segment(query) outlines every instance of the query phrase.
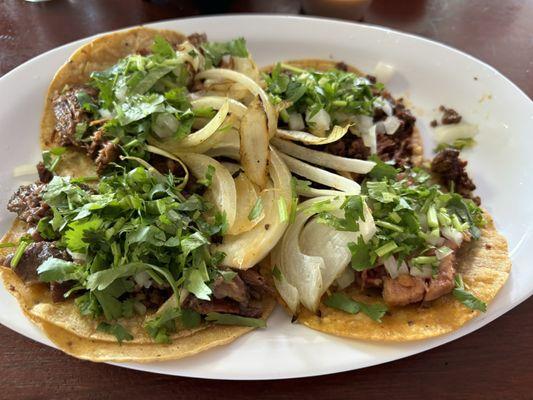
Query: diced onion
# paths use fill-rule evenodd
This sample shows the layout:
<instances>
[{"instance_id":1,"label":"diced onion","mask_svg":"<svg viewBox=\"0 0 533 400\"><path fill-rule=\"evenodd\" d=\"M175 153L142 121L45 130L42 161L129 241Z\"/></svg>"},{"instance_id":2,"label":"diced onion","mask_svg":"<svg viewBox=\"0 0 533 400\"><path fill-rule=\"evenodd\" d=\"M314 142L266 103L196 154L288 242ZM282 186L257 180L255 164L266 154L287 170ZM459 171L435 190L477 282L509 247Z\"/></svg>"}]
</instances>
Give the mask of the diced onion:
<instances>
[{"instance_id":1,"label":"diced onion","mask_svg":"<svg viewBox=\"0 0 533 400\"><path fill-rule=\"evenodd\" d=\"M387 100L381 97L377 97L374 101L373 106L374 104L374 108L380 109L384 111L386 115L391 116L393 113L393 111L391 103Z\"/></svg>"},{"instance_id":2,"label":"diced onion","mask_svg":"<svg viewBox=\"0 0 533 400\"><path fill-rule=\"evenodd\" d=\"M392 279L398 278L399 274L399 269L397 261L394 257L395 256L390 256L383 261L384 266L386 270Z\"/></svg>"},{"instance_id":3,"label":"diced onion","mask_svg":"<svg viewBox=\"0 0 533 400\"><path fill-rule=\"evenodd\" d=\"M36 172L37 173L35 164L24 164L14 167L13 169L13 177L18 177L32 175L36 175Z\"/></svg>"},{"instance_id":4,"label":"diced onion","mask_svg":"<svg viewBox=\"0 0 533 400\"><path fill-rule=\"evenodd\" d=\"M330 168L335 170L352 172L360 174L365 174L371 171L375 167L375 162L336 156L325 152L313 150L279 138L273 138L272 143L282 152L294 157L323 167Z\"/></svg>"},{"instance_id":5,"label":"diced onion","mask_svg":"<svg viewBox=\"0 0 533 400\"><path fill-rule=\"evenodd\" d=\"M227 69L216 68L203 71L195 76L195 80L208 79L225 79L240 83L242 85L248 89L254 96L259 96L268 119L269 135L271 138L276 134L277 124L277 116L275 111L266 92L251 78L239 72Z\"/></svg>"},{"instance_id":6,"label":"diced onion","mask_svg":"<svg viewBox=\"0 0 533 400\"><path fill-rule=\"evenodd\" d=\"M388 64L384 63L380 61L376 65L374 69L373 74L376 78L377 81L382 83L384 84L388 83L390 79L391 79L395 72L395 68L392 66Z\"/></svg>"},{"instance_id":7,"label":"diced onion","mask_svg":"<svg viewBox=\"0 0 533 400\"><path fill-rule=\"evenodd\" d=\"M305 144L312 145L321 145L331 143L337 141L345 135L351 125L347 124L348 125L342 126L335 125L327 137L319 137L307 132L301 131L286 130L278 129L276 135L277 136L283 139L294 141L299 141Z\"/></svg>"},{"instance_id":8,"label":"diced onion","mask_svg":"<svg viewBox=\"0 0 533 400\"><path fill-rule=\"evenodd\" d=\"M370 148L371 155L372 154L376 154L377 152L377 142L376 129L376 125L373 125L370 129L362 134L362 136L363 142L365 146Z\"/></svg>"},{"instance_id":9,"label":"diced onion","mask_svg":"<svg viewBox=\"0 0 533 400\"><path fill-rule=\"evenodd\" d=\"M179 122L173 114L169 113L159 113L155 118L152 128L158 137L164 139L172 136L177 130L179 126Z\"/></svg>"},{"instance_id":10,"label":"diced onion","mask_svg":"<svg viewBox=\"0 0 533 400\"><path fill-rule=\"evenodd\" d=\"M460 123L458 124L440 125L434 129L434 134L435 138L438 143L453 143L455 140L463 138L471 138L477 135L478 131L478 126L476 125L465 123Z\"/></svg>"},{"instance_id":11,"label":"diced onion","mask_svg":"<svg viewBox=\"0 0 533 400\"><path fill-rule=\"evenodd\" d=\"M458 247L461 246L463 239L463 234L455 229L450 227L443 227L442 229L441 227L441 232L444 237L455 243Z\"/></svg>"},{"instance_id":12,"label":"diced onion","mask_svg":"<svg viewBox=\"0 0 533 400\"><path fill-rule=\"evenodd\" d=\"M398 272L400 275L405 274L409 274L409 268L406 262L404 261L403 260L398 269Z\"/></svg>"},{"instance_id":13,"label":"diced onion","mask_svg":"<svg viewBox=\"0 0 533 400\"><path fill-rule=\"evenodd\" d=\"M302 114L298 113L292 113L290 114L289 115L289 120L288 124L290 130L295 130L300 131L304 129L305 129L305 125L304 120Z\"/></svg>"},{"instance_id":14,"label":"diced onion","mask_svg":"<svg viewBox=\"0 0 533 400\"><path fill-rule=\"evenodd\" d=\"M388 116L382 123L384 127L385 131L386 134L391 135L395 133L401 125L401 121L396 116L392 115L393 116Z\"/></svg>"},{"instance_id":15,"label":"diced onion","mask_svg":"<svg viewBox=\"0 0 533 400\"><path fill-rule=\"evenodd\" d=\"M310 180L345 192L346 194L355 195L360 193L360 186L357 182L322 169L312 166L285 154L281 153L280 155L291 171Z\"/></svg>"},{"instance_id":16,"label":"diced onion","mask_svg":"<svg viewBox=\"0 0 533 400\"><path fill-rule=\"evenodd\" d=\"M306 116L306 120L312 127L310 128L311 132L317 136L324 137L326 136L326 132L330 129L331 121L331 117L324 109L320 109L315 113L311 116L308 112Z\"/></svg>"}]
</instances>

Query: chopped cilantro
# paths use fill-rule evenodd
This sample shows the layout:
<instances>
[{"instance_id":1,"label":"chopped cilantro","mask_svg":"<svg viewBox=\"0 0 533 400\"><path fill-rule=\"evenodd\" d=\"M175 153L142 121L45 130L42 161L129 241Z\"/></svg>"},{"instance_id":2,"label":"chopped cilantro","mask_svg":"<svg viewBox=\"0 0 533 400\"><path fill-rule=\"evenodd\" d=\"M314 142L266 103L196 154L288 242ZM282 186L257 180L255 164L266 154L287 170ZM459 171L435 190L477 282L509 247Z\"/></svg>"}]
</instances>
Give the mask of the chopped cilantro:
<instances>
[{"instance_id":1,"label":"chopped cilantro","mask_svg":"<svg viewBox=\"0 0 533 400\"><path fill-rule=\"evenodd\" d=\"M206 59L206 67L215 67L219 65L224 55L229 55L239 57L248 57L248 52L246 46L246 42L244 38L239 38L226 42L206 42L201 45L201 49Z\"/></svg>"},{"instance_id":2,"label":"chopped cilantro","mask_svg":"<svg viewBox=\"0 0 533 400\"><path fill-rule=\"evenodd\" d=\"M460 274L456 274L454 278L455 286L453 293L454 297L467 307L471 309L486 312L487 305L476 297L471 293L465 289L464 283Z\"/></svg>"},{"instance_id":3,"label":"chopped cilantro","mask_svg":"<svg viewBox=\"0 0 533 400\"><path fill-rule=\"evenodd\" d=\"M377 322L382 322L382 318L389 309L383 304L366 304L353 300L343 293L337 292L329 296L324 302L327 306L344 311L351 314L356 314L361 312Z\"/></svg>"},{"instance_id":4,"label":"chopped cilantro","mask_svg":"<svg viewBox=\"0 0 533 400\"><path fill-rule=\"evenodd\" d=\"M263 319L255 318L244 317L236 315L230 314L224 314L216 312L209 312L206 317L206 321L212 322L216 324L225 325L229 325L244 326L258 328L266 328L266 323Z\"/></svg>"},{"instance_id":5,"label":"chopped cilantro","mask_svg":"<svg viewBox=\"0 0 533 400\"><path fill-rule=\"evenodd\" d=\"M121 325L117 323L110 324L106 322L102 322L97 326L97 330L111 335L115 336L118 342L121 343L124 341L130 341L134 339L130 332Z\"/></svg>"}]
</instances>

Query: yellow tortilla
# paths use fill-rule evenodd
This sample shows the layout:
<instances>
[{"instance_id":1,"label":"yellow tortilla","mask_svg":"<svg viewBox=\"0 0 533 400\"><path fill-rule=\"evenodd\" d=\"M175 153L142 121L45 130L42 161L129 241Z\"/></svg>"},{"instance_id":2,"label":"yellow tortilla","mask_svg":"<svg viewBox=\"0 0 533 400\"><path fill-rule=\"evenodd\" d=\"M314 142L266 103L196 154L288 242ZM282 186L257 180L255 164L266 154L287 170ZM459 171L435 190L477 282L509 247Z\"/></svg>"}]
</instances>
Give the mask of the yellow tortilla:
<instances>
[{"instance_id":1,"label":"yellow tortilla","mask_svg":"<svg viewBox=\"0 0 533 400\"><path fill-rule=\"evenodd\" d=\"M55 94L60 93L66 85L81 85L86 84L92 72L104 70L116 64L118 60L134 53L151 48L155 36L160 35L173 44L183 42L186 38L182 33L169 30L159 30L143 27L139 27L131 29L112 33L97 38L78 49L56 73L49 87L45 100L44 112L41 121L40 142L42 150L59 146L58 138L55 133L55 117L52 102ZM91 176L96 175L94 162L81 151L70 149L68 153L63 156L57 171L60 175L79 176Z\"/></svg>"},{"instance_id":2,"label":"yellow tortilla","mask_svg":"<svg viewBox=\"0 0 533 400\"><path fill-rule=\"evenodd\" d=\"M318 331L355 339L379 341L403 341L423 339L441 335L455 330L480 313L468 308L454 298L451 293L432 302L425 308L418 305L391 308L379 324L362 313L355 315L331 308L321 304L317 316L303 307L298 316L298 322ZM490 216L486 213L487 226L482 230L481 239L463 247L458 255L456 269L462 276L467 289L485 303L489 303L503 286L509 275L511 266L506 239L498 233ZM299 67L324 71L334 69L338 61L308 59L288 61L285 63ZM368 295L353 286L344 291L355 300L370 304L383 302L381 294ZM413 164L419 166L423 164L423 150L420 132L415 126L413 134ZM349 71L361 75L365 75L355 67L347 66ZM271 70L271 66L263 69L266 73ZM278 295L278 301L283 302Z\"/></svg>"},{"instance_id":3,"label":"yellow tortilla","mask_svg":"<svg viewBox=\"0 0 533 400\"><path fill-rule=\"evenodd\" d=\"M248 327L205 324L197 329L180 331L172 336L172 344L167 345L154 343L142 326L151 315L118 321L133 334L134 341L118 344L113 336L97 331L98 321L80 315L73 300L59 303L53 303L49 292L44 285L26 286L10 268L0 267L0 275L6 287L17 299L24 313L34 322L41 327L54 343L64 351L77 357L97 361L132 361L145 362L159 360L176 359L192 355L212 347L228 343L253 329ZM58 71L50 85L45 101L45 106L41 124L40 141L42 150L60 145L55 134L55 117L53 112L52 101L55 94L61 92L66 85L78 85L87 83L91 72L105 70L127 55L151 48L155 36L160 35L174 45L183 41L187 38L179 32L138 27L133 29L117 32L102 36L79 48ZM83 152L69 149L60 162L57 172L62 175L75 176L96 176L94 164ZM29 227L17 219L11 228L3 238L1 242L17 242ZM274 299L268 298L263 301L263 318L267 319L275 304ZM0 256L6 256L13 249L0 249Z\"/></svg>"},{"instance_id":4,"label":"yellow tortilla","mask_svg":"<svg viewBox=\"0 0 533 400\"><path fill-rule=\"evenodd\" d=\"M48 289L43 285L25 285L10 268L0 266L0 276L7 290L16 297L22 310L28 318L41 327L47 336L61 349L67 353L77 357L94 361L126 361L145 362L183 358L220 345L227 344L253 329L248 327L205 324L195 329L179 331L171 336L172 344L160 344L153 342L143 327L144 321L153 317L153 313L143 317L139 316L129 319L118 320L134 336L134 340L119 344L113 336L96 330L99 321L80 315L73 300L57 303L53 303ZM9 231L2 239L1 243L16 242L26 233L27 225L17 220ZM266 298L263 302L263 320L269 316L275 305L274 299ZM0 249L0 256L5 256L13 249Z\"/></svg>"},{"instance_id":5,"label":"yellow tortilla","mask_svg":"<svg viewBox=\"0 0 533 400\"><path fill-rule=\"evenodd\" d=\"M454 331L480 313L468 308L454 298L451 293L429 303L427 306L414 305L390 308L388 313L383 317L381 323L376 322L361 313L353 315L320 304L319 311L320 317L305 309L297 316L299 322L313 329L332 334L349 338L379 341L395 341L399 342L429 338ZM487 224L482 230L481 238L463 247L458 254L456 268L461 275L468 290L485 303L489 303L503 286L509 275L511 266L506 239L498 233L490 216L486 214ZM367 303L384 303L381 294L367 295L357 288L351 287L345 292L355 300Z\"/></svg>"}]
</instances>

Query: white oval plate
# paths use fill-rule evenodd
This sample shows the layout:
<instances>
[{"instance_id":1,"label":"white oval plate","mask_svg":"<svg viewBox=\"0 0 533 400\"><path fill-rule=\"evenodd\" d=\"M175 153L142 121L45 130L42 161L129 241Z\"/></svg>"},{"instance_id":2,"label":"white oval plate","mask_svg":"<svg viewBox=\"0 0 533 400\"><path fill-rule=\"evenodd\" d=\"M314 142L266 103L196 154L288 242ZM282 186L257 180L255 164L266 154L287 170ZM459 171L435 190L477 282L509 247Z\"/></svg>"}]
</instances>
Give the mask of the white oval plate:
<instances>
[{"instance_id":1,"label":"white oval plate","mask_svg":"<svg viewBox=\"0 0 533 400\"><path fill-rule=\"evenodd\" d=\"M428 127L440 103L460 110L466 120L479 125L480 132L475 150L465 154L484 205L494 217L501 232L508 238L513 264L513 271L507 283L485 313L454 333L427 340L396 344L387 344L347 340L316 332L290 322L289 318L279 307L269 320L267 329L253 332L226 346L180 361L145 364L125 363L120 366L146 371L184 376L224 379L273 379L311 376L361 368L405 357L443 344L467 334L487 324L533 294L533 269L529 267L533 254L531 236L533 221L533 159L530 154L533 147L533 102L511 82L491 67L468 55L446 46L418 37L382 28L333 20L280 16L241 15L174 20L148 25L153 27L175 29L185 33L206 32L211 40L224 40L240 36L245 37L251 52L259 65L267 65L278 60L304 58L334 58L354 65L369 73L379 60L395 66L397 71L389 86L394 95L407 97L415 105L413 109L424 137L427 154L433 148ZM37 136L45 91L55 72L74 50L90 39L85 39L50 51L20 66L0 79L0 151L3 167L0 172L0 232L7 229L13 217L5 208L9 196L23 181L12 177L13 166L35 161L40 157ZM13 298L2 288L0 292L0 323L41 343L53 346L41 332L25 319Z\"/></svg>"}]
</instances>

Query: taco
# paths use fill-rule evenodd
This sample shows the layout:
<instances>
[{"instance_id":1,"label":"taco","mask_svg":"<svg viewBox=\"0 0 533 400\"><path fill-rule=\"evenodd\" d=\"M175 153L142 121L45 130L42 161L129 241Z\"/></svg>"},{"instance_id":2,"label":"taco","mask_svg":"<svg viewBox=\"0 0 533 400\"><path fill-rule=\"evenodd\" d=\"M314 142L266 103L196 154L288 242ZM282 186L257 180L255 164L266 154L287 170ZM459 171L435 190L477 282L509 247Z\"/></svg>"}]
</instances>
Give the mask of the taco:
<instances>
[{"instance_id":1,"label":"taco","mask_svg":"<svg viewBox=\"0 0 533 400\"><path fill-rule=\"evenodd\" d=\"M370 340L399 341L422 339L453 331L484 310L506 281L511 267L506 240L496 231L491 216L479 206L481 200L472 193L475 186L465 170L466 163L459 158L459 151L443 143L439 152L431 162L423 162L421 140L415 125L415 119L402 100L394 99L376 79L342 63L318 60L288 61L266 69L268 89L280 115L279 132L273 143L295 177L298 207L286 232L271 255L272 275L282 303L298 322L317 330L345 337ZM448 127L452 136L465 131L465 126Z\"/></svg>"},{"instance_id":2,"label":"taco","mask_svg":"<svg viewBox=\"0 0 533 400\"><path fill-rule=\"evenodd\" d=\"M281 237L288 223L277 212L282 201L290 212L290 173L275 151L268 148L274 111L259 83L259 74L242 38L224 43L207 42L205 35L183 36L177 32L139 28L104 35L79 48L54 77L47 95L40 136L44 159L38 166L40 181L20 188L9 201L7 209L17 213L17 220L2 241L2 278L6 287L18 300L24 312L64 351L77 357L98 361L146 361L181 358L231 341L254 328L263 327L275 303L270 283L259 274L260 263Z\"/></svg>"}]
</instances>

